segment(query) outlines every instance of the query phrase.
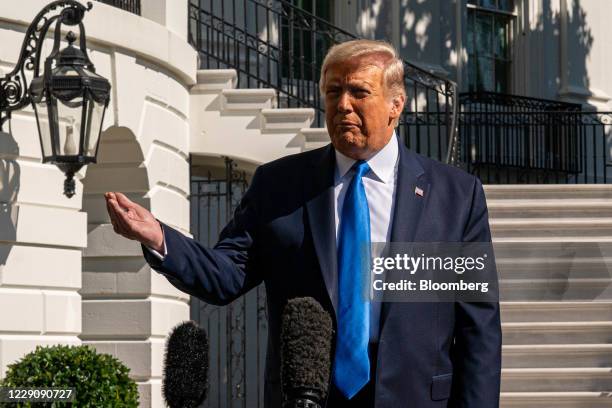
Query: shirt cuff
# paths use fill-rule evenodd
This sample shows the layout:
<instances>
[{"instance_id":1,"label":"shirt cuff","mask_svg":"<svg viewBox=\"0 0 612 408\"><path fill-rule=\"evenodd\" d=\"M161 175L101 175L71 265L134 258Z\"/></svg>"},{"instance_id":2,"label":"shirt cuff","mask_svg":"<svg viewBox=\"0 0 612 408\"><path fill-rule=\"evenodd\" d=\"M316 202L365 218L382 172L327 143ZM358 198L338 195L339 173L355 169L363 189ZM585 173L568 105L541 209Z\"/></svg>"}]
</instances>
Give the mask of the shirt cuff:
<instances>
[{"instance_id":1,"label":"shirt cuff","mask_svg":"<svg viewBox=\"0 0 612 408\"><path fill-rule=\"evenodd\" d=\"M154 249L146 245L143 245L149 252L161 261L163 262L165 258L167 255L167 249L165 239L165 235L163 238L163 255ZM163 229L162 227L162 231L163 233Z\"/></svg>"}]
</instances>

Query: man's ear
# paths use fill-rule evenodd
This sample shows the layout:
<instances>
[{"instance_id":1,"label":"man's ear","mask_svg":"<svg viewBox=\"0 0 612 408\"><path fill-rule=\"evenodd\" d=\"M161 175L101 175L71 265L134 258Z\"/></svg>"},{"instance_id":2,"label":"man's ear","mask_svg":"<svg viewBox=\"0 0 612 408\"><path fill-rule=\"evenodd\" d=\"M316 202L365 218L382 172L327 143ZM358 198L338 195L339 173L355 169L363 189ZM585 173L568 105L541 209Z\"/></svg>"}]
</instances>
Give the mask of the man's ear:
<instances>
[{"instance_id":1,"label":"man's ear","mask_svg":"<svg viewBox=\"0 0 612 408\"><path fill-rule=\"evenodd\" d=\"M392 119L397 119L401 114L403 110L405 102L405 96L400 94L399 95L393 96L391 100L391 110L389 114L391 120Z\"/></svg>"}]
</instances>

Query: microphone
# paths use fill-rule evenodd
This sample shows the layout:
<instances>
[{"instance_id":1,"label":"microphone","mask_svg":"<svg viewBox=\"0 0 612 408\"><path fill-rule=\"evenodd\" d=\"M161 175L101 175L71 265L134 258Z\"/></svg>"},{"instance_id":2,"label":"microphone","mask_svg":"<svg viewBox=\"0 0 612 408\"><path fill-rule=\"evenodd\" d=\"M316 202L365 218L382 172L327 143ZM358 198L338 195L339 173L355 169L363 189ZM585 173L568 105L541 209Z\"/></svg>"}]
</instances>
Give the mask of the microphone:
<instances>
[{"instance_id":1,"label":"microphone","mask_svg":"<svg viewBox=\"0 0 612 408\"><path fill-rule=\"evenodd\" d=\"M331 317L316 300L311 297L297 298L289 300L283 311L281 331L281 383L283 398L283 408L320 408L326 399L330 377L332 335L333 331Z\"/></svg>"},{"instance_id":2,"label":"microphone","mask_svg":"<svg viewBox=\"0 0 612 408\"><path fill-rule=\"evenodd\" d=\"M162 392L168 408L195 408L202 404L208 393L208 369L209 363L208 352L209 348L207 334L194 321L186 321L176 326L167 339L162 382Z\"/></svg>"}]
</instances>

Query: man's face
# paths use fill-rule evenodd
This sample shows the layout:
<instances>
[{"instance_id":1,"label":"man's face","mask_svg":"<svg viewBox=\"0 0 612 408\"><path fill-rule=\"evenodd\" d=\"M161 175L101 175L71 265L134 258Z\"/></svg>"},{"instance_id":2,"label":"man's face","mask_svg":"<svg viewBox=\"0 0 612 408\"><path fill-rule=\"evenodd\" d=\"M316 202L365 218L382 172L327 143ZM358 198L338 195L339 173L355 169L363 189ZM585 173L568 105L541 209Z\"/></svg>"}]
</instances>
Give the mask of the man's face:
<instances>
[{"instance_id":1,"label":"man's face","mask_svg":"<svg viewBox=\"0 0 612 408\"><path fill-rule=\"evenodd\" d=\"M326 111L326 124L333 146L343 154L356 160L367 160L387 144L393 132L393 119L399 116L403 103L401 107L394 106L392 98L388 95L383 79L383 64L372 55L329 66L326 72L324 91Z\"/></svg>"}]
</instances>

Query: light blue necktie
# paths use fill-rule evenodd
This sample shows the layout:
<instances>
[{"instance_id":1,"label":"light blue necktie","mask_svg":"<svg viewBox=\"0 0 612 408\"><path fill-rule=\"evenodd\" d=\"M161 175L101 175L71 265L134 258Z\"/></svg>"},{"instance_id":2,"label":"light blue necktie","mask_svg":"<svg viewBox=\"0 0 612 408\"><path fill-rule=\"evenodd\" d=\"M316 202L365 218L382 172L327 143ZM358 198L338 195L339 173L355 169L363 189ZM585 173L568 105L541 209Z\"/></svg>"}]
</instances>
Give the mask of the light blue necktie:
<instances>
[{"instance_id":1,"label":"light blue necktie","mask_svg":"<svg viewBox=\"0 0 612 408\"><path fill-rule=\"evenodd\" d=\"M370 380L370 366L368 351L370 314L369 299L363 295L369 271L370 255L370 225L368 204L362 177L370 170L366 161L359 161L354 165L355 173L345 196L339 228L338 267L339 274L337 340L335 353L333 378L336 386L346 398L351 399Z\"/></svg>"}]
</instances>

